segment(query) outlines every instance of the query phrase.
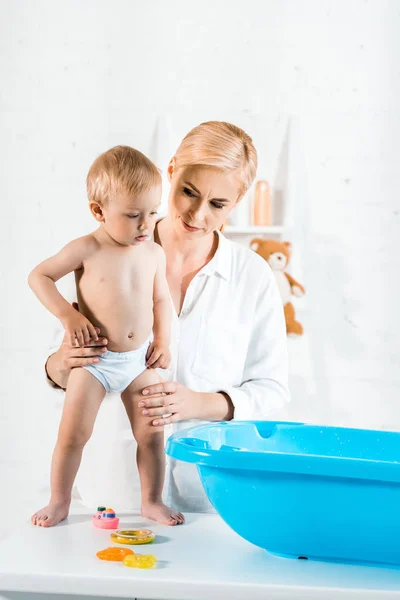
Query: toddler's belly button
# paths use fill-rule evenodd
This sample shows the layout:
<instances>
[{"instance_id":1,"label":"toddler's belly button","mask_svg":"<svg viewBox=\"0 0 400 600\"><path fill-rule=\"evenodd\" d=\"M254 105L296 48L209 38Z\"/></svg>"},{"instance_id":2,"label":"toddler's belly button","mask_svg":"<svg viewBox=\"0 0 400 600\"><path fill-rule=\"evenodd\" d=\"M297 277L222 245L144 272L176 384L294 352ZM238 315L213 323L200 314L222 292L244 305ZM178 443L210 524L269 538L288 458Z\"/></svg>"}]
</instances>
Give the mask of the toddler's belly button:
<instances>
[{"instance_id":1,"label":"toddler's belly button","mask_svg":"<svg viewBox=\"0 0 400 600\"><path fill-rule=\"evenodd\" d=\"M128 334L128 338L132 338L134 334L131 332Z\"/></svg>"}]
</instances>

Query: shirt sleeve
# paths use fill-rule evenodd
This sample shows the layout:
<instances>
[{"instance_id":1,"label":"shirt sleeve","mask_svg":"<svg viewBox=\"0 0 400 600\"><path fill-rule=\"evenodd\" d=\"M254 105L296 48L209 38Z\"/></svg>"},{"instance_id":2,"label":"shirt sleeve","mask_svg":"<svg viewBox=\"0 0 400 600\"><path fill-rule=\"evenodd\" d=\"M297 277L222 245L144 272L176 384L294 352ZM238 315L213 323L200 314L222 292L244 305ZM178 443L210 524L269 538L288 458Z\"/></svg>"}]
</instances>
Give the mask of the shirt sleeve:
<instances>
[{"instance_id":1,"label":"shirt sleeve","mask_svg":"<svg viewBox=\"0 0 400 600\"><path fill-rule=\"evenodd\" d=\"M286 327L281 297L274 277L270 271L263 279L259 289L255 306L253 323L243 375L243 383L239 386L229 387L219 390L230 396L234 407L234 420L261 420L268 419L290 402L290 394L288 384L288 360Z\"/></svg>"}]
</instances>

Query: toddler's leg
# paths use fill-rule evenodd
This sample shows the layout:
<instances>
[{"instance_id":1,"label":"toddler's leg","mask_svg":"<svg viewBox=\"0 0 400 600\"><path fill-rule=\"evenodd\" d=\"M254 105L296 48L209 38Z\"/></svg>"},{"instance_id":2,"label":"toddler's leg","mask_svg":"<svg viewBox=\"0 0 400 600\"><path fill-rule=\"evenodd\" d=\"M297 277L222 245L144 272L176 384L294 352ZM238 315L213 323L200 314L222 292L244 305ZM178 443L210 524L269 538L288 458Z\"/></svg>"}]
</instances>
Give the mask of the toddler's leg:
<instances>
[{"instance_id":1,"label":"toddler's leg","mask_svg":"<svg viewBox=\"0 0 400 600\"><path fill-rule=\"evenodd\" d=\"M147 369L136 378L121 395L122 400L126 409L137 444L137 462L141 485L142 505L142 515L163 524L172 525L182 524L184 520L183 514L168 507L162 501L162 493L165 471L164 436L163 428L155 428L148 417L142 415L142 409L137 406L142 397L141 392L144 387L161 381L155 370Z\"/></svg>"},{"instance_id":2,"label":"toddler's leg","mask_svg":"<svg viewBox=\"0 0 400 600\"><path fill-rule=\"evenodd\" d=\"M101 383L88 371L82 368L74 368L69 377L63 412L60 424L56 446L53 453L50 478L51 488L50 504L33 515L31 520L34 525L49 527L55 525L68 516L72 487L79 467L84 446L91 436L95 420L101 403L105 395L105 390Z\"/></svg>"}]
</instances>

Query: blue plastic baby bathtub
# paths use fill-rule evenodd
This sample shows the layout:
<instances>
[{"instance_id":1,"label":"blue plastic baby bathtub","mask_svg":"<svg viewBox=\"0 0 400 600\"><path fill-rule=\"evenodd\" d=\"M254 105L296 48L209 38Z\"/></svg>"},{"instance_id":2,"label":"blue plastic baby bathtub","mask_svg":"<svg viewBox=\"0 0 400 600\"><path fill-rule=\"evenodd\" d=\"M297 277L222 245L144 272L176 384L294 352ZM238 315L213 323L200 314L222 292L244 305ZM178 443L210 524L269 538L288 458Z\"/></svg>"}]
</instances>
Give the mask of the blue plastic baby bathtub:
<instances>
[{"instance_id":1,"label":"blue plastic baby bathtub","mask_svg":"<svg viewBox=\"0 0 400 600\"><path fill-rule=\"evenodd\" d=\"M173 458L196 464L203 486L212 505L229 526L245 539L273 553L285 556L332 560L400 564L400 433L314 426L295 423L260 421L234 422L214 423L195 427L176 433L169 438L165 452Z\"/></svg>"}]
</instances>

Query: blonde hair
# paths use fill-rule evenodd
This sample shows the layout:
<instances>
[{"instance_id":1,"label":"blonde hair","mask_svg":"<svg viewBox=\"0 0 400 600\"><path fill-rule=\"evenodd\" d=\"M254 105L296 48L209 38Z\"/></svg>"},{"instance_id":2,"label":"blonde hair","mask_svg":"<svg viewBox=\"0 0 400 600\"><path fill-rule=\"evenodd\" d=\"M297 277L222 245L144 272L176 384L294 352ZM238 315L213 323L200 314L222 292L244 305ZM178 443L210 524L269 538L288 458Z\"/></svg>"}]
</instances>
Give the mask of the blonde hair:
<instances>
[{"instance_id":1,"label":"blonde hair","mask_svg":"<svg viewBox=\"0 0 400 600\"><path fill-rule=\"evenodd\" d=\"M159 171L152 161L139 151L131 147L118 145L98 156L90 168L86 179L87 193L90 202L96 202L103 206L107 204L116 193L125 193L131 195L136 195L148 190L157 185L161 185L161 176Z\"/></svg>"},{"instance_id":2,"label":"blonde hair","mask_svg":"<svg viewBox=\"0 0 400 600\"><path fill-rule=\"evenodd\" d=\"M217 121L209 121L201 124L194 128L184 137L175 154L176 167L203 166L214 167L226 172L237 171L241 184L239 192L239 199L243 197L251 185L255 177L257 168L257 153L251 138L240 128L227 122Z\"/></svg>"}]
</instances>

